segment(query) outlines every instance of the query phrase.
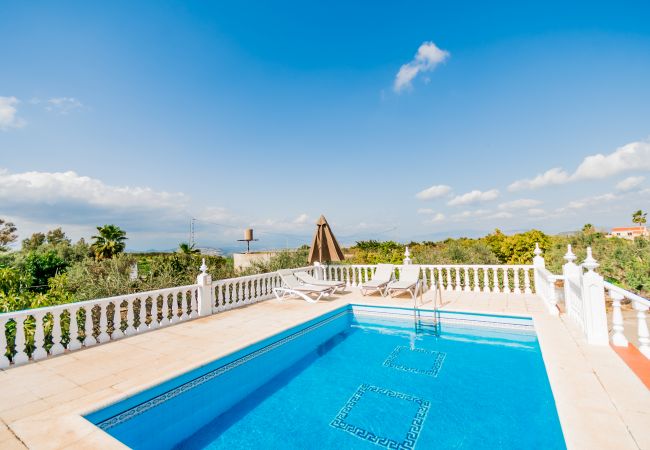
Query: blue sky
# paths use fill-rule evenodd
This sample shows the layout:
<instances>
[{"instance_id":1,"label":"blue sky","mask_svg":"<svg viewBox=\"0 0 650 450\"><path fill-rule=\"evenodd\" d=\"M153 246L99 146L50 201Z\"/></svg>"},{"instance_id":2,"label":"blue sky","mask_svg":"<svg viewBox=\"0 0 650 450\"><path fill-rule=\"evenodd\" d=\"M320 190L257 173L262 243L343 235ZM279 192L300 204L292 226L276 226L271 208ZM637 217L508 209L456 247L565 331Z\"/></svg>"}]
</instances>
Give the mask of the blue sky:
<instances>
[{"instance_id":1,"label":"blue sky","mask_svg":"<svg viewBox=\"0 0 650 450\"><path fill-rule=\"evenodd\" d=\"M16 222L22 235L60 225L73 237L90 236L95 225L114 222L128 231L130 249L171 248L187 238L190 217L196 217L198 245L232 246L247 225L259 231L259 247L295 246L307 240L320 213L325 214L344 243L373 238L405 241L487 233L497 227L510 232L535 228L551 233L576 229L588 222L604 227L629 224L631 211L650 208L650 6L645 2L401 2L23 2L0 1L0 215Z\"/></svg>"}]
</instances>

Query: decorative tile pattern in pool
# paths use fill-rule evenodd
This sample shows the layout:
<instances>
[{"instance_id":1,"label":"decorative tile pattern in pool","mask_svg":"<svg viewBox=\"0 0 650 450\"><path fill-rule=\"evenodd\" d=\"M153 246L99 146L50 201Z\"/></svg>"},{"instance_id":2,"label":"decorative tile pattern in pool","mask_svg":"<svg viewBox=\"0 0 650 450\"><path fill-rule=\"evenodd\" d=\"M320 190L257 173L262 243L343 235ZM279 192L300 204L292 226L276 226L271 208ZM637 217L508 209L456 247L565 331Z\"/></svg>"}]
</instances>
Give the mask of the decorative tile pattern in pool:
<instances>
[{"instance_id":1,"label":"decorative tile pattern in pool","mask_svg":"<svg viewBox=\"0 0 650 450\"><path fill-rule=\"evenodd\" d=\"M329 425L335 428L340 429L358 438L386 448L395 449L413 449L415 446L430 407L430 401L421 399L415 396L367 384L362 384L338 413L336 417ZM396 417L390 411L403 410L410 402L412 417ZM379 411L377 409L378 403L383 400L386 406ZM375 419L370 423L369 418Z\"/></svg>"},{"instance_id":2,"label":"decorative tile pattern in pool","mask_svg":"<svg viewBox=\"0 0 650 450\"><path fill-rule=\"evenodd\" d=\"M343 311L328 318L255 351L190 381L140 404L121 413L107 419L97 424L101 429L107 430L147 411L154 407L219 376L259 356L283 345L290 341L294 340L314 330L347 314L347 311Z\"/></svg>"},{"instance_id":3,"label":"decorative tile pattern in pool","mask_svg":"<svg viewBox=\"0 0 650 450\"><path fill-rule=\"evenodd\" d=\"M446 357L446 353L422 348L411 348L404 346L397 346L383 363L383 366L388 367L407 372L425 375L433 377L437 377L438 374Z\"/></svg>"}]
</instances>

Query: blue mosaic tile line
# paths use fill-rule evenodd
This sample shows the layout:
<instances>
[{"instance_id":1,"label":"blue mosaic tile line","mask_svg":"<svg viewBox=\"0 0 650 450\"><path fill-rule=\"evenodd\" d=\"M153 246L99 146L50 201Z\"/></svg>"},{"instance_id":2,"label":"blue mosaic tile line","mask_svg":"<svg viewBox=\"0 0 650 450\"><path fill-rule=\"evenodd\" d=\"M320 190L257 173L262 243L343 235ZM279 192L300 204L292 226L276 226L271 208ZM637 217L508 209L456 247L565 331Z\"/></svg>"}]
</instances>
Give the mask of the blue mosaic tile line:
<instances>
[{"instance_id":1,"label":"blue mosaic tile line","mask_svg":"<svg viewBox=\"0 0 650 450\"><path fill-rule=\"evenodd\" d=\"M421 399L412 395L398 392L383 388L366 384L362 384L342 408L330 425L331 426L346 432L358 438L389 449L414 449L431 405L430 401ZM412 402L419 406L412 420L408 426L408 430L402 441L398 441L384 436L380 436L370 431L356 425L348 422L349 416L351 412L366 392L372 392L392 398L395 398Z\"/></svg>"},{"instance_id":2,"label":"blue mosaic tile line","mask_svg":"<svg viewBox=\"0 0 650 450\"><path fill-rule=\"evenodd\" d=\"M215 378L257 357L283 345L288 342L298 338L344 315L348 314L348 311L343 311L337 314L266 346L233 361L210 372L181 385L125 411L96 424L100 429L107 430L118 425L191 389Z\"/></svg>"},{"instance_id":3,"label":"blue mosaic tile line","mask_svg":"<svg viewBox=\"0 0 650 450\"><path fill-rule=\"evenodd\" d=\"M438 374L446 357L446 353L427 349L417 348L411 348L404 346L397 346L383 363L383 366L406 372L414 373L433 377L437 377ZM426 358L427 365L424 367L413 367L400 362L400 356L406 352L413 352L424 355L430 356L430 358ZM430 367L428 363L431 361Z\"/></svg>"}]
</instances>

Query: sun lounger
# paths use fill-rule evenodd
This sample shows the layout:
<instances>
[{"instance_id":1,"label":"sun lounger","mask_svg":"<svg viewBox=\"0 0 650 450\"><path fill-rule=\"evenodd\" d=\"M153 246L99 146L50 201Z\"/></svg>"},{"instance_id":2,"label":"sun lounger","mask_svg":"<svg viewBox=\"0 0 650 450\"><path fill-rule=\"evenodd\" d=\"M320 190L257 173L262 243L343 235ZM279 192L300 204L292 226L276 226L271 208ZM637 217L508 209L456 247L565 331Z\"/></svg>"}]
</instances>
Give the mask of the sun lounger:
<instances>
[{"instance_id":1,"label":"sun lounger","mask_svg":"<svg viewBox=\"0 0 650 450\"><path fill-rule=\"evenodd\" d=\"M364 296L371 292L379 291L382 296L386 296L386 289L388 285L394 278L394 265L390 264L378 264L375 272L372 277L372 279L367 281L361 285L361 291Z\"/></svg>"},{"instance_id":2,"label":"sun lounger","mask_svg":"<svg viewBox=\"0 0 650 450\"><path fill-rule=\"evenodd\" d=\"M291 270L279 270L278 273L282 281L282 287L277 287L273 288L274 294L278 300L281 300L292 295L296 295L311 303L317 302L321 297L330 295L335 291L334 287L321 286L306 284L302 284L295 276ZM310 295L317 295L316 300L308 295Z\"/></svg>"},{"instance_id":3,"label":"sun lounger","mask_svg":"<svg viewBox=\"0 0 650 450\"><path fill-rule=\"evenodd\" d=\"M401 268L399 280L396 280L389 283L386 290L388 294L392 297L394 293L398 293L409 292L415 301L417 294L421 292L420 269L420 265L406 265Z\"/></svg>"},{"instance_id":4,"label":"sun lounger","mask_svg":"<svg viewBox=\"0 0 650 450\"><path fill-rule=\"evenodd\" d=\"M321 286L330 287L334 288L334 291L339 290L343 290L347 284L344 282L335 281L327 280L318 280L308 273L303 271L299 271L294 273L295 277L299 279L303 283L308 285L317 286Z\"/></svg>"}]
</instances>

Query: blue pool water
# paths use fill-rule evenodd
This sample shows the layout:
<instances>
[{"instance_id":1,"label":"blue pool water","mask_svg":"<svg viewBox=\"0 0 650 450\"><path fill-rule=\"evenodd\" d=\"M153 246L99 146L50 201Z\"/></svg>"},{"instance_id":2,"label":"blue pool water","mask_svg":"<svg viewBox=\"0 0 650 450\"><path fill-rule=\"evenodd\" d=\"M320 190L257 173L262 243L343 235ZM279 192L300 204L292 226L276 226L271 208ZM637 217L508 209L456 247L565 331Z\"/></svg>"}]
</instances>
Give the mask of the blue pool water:
<instances>
[{"instance_id":1,"label":"blue pool water","mask_svg":"<svg viewBox=\"0 0 650 450\"><path fill-rule=\"evenodd\" d=\"M392 308L346 307L328 314L123 401L88 415L88 419L128 446L139 449L262 448L300 449L309 448L359 449L388 448L483 448L506 449L536 448L545 449L566 448L536 335L529 319L454 313L421 313L417 318L412 310Z\"/></svg>"}]
</instances>

